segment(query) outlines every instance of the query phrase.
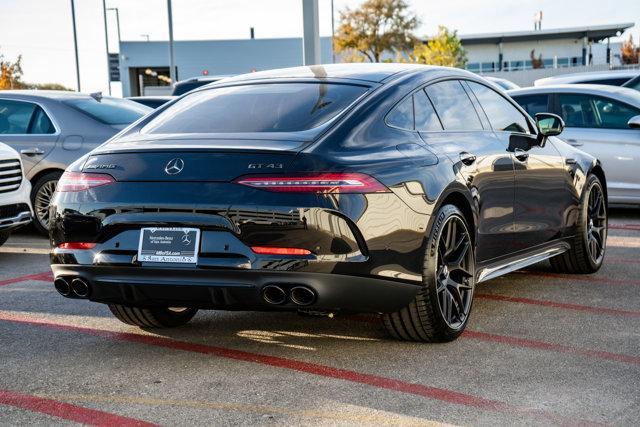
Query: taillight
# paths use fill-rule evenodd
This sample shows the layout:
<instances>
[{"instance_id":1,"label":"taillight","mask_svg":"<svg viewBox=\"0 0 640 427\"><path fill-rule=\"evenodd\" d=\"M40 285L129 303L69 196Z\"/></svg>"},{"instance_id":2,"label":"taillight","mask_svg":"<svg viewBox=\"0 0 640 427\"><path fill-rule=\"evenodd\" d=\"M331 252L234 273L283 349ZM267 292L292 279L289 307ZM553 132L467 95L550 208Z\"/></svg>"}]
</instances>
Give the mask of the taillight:
<instances>
[{"instance_id":1,"label":"taillight","mask_svg":"<svg viewBox=\"0 0 640 427\"><path fill-rule=\"evenodd\" d=\"M298 256L303 255L309 255L312 253L309 250L300 248L276 247L268 247L254 246L250 248L254 253L258 254L271 255L294 255Z\"/></svg>"},{"instance_id":2,"label":"taillight","mask_svg":"<svg viewBox=\"0 0 640 427\"><path fill-rule=\"evenodd\" d=\"M63 249L73 249L82 250L93 249L96 245L96 243L84 242L65 242L67 243L62 243L58 245L58 248Z\"/></svg>"},{"instance_id":3,"label":"taillight","mask_svg":"<svg viewBox=\"0 0 640 427\"><path fill-rule=\"evenodd\" d=\"M238 178L233 182L243 185L275 192L300 192L331 193L364 193L387 192L389 191L386 187L373 178L367 175L359 173L320 173L314 174L283 176L264 175L258 176L246 176Z\"/></svg>"},{"instance_id":4,"label":"taillight","mask_svg":"<svg viewBox=\"0 0 640 427\"><path fill-rule=\"evenodd\" d=\"M101 186L113 183L115 180L111 175L94 173L68 172L68 171L63 173L63 174L58 182L56 189L59 192L75 192L82 191Z\"/></svg>"}]
</instances>

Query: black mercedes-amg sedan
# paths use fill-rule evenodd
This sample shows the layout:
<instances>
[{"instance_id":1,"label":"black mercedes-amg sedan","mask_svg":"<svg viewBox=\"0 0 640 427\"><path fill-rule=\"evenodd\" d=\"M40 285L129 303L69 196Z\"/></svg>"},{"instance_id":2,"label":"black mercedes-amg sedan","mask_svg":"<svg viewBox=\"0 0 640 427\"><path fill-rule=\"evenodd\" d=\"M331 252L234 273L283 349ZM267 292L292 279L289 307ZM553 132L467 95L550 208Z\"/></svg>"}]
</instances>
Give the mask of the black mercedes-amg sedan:
<instances>
[{"instance_id":1,"label":"black mercedes-amg sedan","mask_svg":"<svg viewBox=\"0 0 640 427\"><path fill-rule=\"evenodd\" d=\"M399 339L430 342L455 340L469 320L476 284L546 259L560 272L593 273L603 262L607 232L606 176L597 160L554 137L563 130L561 118L542 112L533 120L501 90L476 75L457 69L399 64L343 64L275 70L239 76L195 90L149 114L68 168L59 182L51 210L51 262L59 294L106 304L122 322L143 327L170 327L187 323L199 309L234 310L288 310L311 314L355 312L379 313L390 334Z\"/></svg>"}]
</instances>

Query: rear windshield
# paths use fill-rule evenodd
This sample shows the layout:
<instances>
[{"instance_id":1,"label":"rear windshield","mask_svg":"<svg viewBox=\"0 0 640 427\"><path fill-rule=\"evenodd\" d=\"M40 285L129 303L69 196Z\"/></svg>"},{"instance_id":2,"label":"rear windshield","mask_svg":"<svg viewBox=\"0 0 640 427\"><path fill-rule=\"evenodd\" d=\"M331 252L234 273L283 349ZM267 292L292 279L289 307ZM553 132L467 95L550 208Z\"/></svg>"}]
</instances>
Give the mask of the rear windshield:
<instances>
[{"instance_id":1,"label":"rear windshield","mask_svg":"<svg viewBox=\"0 0 640 427\"><path fill-rule=\"evenodd\" d=\"M129 100L116 98L108 98L104 97L99 101L93 98L68 99L63 101L66 104L85 114L103 123L110 125L127 125L135 121L144 115L153 110L153 109Z\"/></svg>"},{"instance_id":2,"label":"rear windshield","mask_svg":"<svg viewBox=\"0 0 640 427\"><path fill-rule=\"evenodd\" d=\"M189 94L175 103L149 122L140 132L150 134L197 133L240 133L263 132L295 132L313 129L332 119L367 91L368 87L355 85L324 83L268 83L214 88Z\"/></svg>"}]
</instances>

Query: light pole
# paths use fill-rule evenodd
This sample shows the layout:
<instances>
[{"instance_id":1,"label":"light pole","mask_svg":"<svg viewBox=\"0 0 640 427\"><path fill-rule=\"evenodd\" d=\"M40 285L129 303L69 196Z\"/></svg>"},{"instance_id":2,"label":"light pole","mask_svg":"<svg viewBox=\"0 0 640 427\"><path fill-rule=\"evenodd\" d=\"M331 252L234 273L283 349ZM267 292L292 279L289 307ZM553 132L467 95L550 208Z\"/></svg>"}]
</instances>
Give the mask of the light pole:
<instances>
[{"instance_id":1,"label":"light pole","mask_svg":"<svg viewBox=\"0 0 640 427\"><path fill-rule=\"evenodd\" d=\"M76 25L75 10L74 0L70 0L71 8L72 21L73 33L74 44L75 60L76 71L77 83L77 89L79 93L81 90L80 75L78 50L77 35Z\"/></svg>"},{"instance_id":2,"label":"light pole","mask_svg":"<svg viewBox=\"0 0 640 427\"><path fill-rule=\"evenodd\" d=\"M104 25L105 39L106 57L107 61L107 72L108 92L111 97L111 80L109 62L110 62L109 53L108 35L107 18L106 0L102 0L103 12Z\"/></svg>"},{"instance_id":3,"label":"light pole","mask_svg":"<svg viewBox=\"0 0 640 427\"><path fill-rule=\"evenodd\" d=\"M118 8L109 8L106 10L111 11L115 11L116 17L117 32L118 42L118 52L120 52L121 34L120 29L119 10Z\"/></svg>"},{"instance_id":4,"label":"light pole","mask_svg":"<svg viewBox=\"0 0 640 427\"><path fill-rule=\"evenodd\" d=\"M334 45L335 29L334 8L334 0L331 0L331 35L332 33L331 41L332 59L332 63L335 63L335 49Z\"/></svg>"},{"instance_id":5,"label":"light pole","mask_svg":"<svg viewBox=\"0 0 640 427\"><path fill-rule=\"evenodd\" d=\"M303 12L303 65L314 65L321 64L319 31L318 4L318 0L302 0Z\"/></svg>"},{"instance_id":6,"label":"light pole","mask_svg":"<svg viewBox=\"0 0 640 427\"><path fill-rule=\"evenodd\" d=\"M172 12L172 4L171 0L167 0L168 25L169 33L169 48L170 70L170 77L172 87L176 80L176 74L174 52L173 25Z\"/></svg>"}]
</instances>

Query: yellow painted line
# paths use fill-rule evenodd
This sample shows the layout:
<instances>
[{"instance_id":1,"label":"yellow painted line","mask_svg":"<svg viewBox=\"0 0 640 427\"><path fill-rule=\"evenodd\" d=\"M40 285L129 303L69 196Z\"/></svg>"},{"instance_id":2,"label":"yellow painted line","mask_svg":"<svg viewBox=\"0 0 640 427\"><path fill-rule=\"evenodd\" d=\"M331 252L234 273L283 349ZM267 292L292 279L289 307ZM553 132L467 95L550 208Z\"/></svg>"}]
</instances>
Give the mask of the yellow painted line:
<instances>
[{"instance_id":1,"label":"yellow painted line","mask_svg":"<svg viewBox=\"0 0 640 427\"><path fill-rule=\"evenodd\" d=\"M149 397L118 395L55 394L36 394L40 397L77 403L81 402L155 406L163 406L200 409L232 411L254 413L291 416L295 417L333 420L343 422L372 425L435 426L450 426L450 425L400 414L377 410L367 407L345 404L333 401L325 402L332 409L326 410L309 409L297 410L283 407L216 401L210 401L183 399L169 399Z\"/></svg>"}]
</instances>

